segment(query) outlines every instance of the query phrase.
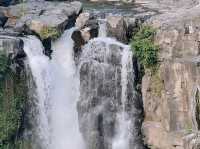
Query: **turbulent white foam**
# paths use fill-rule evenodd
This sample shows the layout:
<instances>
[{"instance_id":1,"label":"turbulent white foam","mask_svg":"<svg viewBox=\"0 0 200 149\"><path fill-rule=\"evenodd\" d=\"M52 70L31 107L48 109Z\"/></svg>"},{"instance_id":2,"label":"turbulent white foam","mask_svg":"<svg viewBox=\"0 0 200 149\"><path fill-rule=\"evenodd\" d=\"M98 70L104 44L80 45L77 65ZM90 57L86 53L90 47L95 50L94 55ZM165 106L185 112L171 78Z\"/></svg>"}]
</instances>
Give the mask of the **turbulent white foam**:
<instances>
[{"instance_id":1,"label":"turbulent white foam","mask_svg":"<svg viewBox=\"0 0 200 149\"><path fill-rule=\"evenodd\" d=\"M28 57L28 61L36 84L37 102L38 116L37 114L36 130L37 130L36 134L40 142L43 149L84 149L82 139L79 131L77 114L76 105L77 98L79 97L79 83L78 76L76 73L76 67L74 62L73 53L73 40L71 39L71 35L75 29L67 30L57 42L53 44L53 51L52 60L49 60L43 53L43 48L41 42L36 38L31 36L27 39L24 39L24 49Z\"/></svg>"},{"instance_id":2,"label":"turbulent white foam","mask_svg":"<svg viewBox=\"0 0 200 149\"><path fill-rule=\"evenodd\" d=\"M52 124L51 122L52 136L52 149L64 149L68 148L73 149L83 149L83 145L78 125L78 117L76 107L76 102L79 96L79 78L76 72L76 68L73 55L73 40L71 39L71 35L75 29L73 28L64 33L60 40L55 43L53 47L54 51L55 51L52 56L52 60L54 72L54 88L52 91L52 111L51 116Z\"/></svg>"}]
</instances>

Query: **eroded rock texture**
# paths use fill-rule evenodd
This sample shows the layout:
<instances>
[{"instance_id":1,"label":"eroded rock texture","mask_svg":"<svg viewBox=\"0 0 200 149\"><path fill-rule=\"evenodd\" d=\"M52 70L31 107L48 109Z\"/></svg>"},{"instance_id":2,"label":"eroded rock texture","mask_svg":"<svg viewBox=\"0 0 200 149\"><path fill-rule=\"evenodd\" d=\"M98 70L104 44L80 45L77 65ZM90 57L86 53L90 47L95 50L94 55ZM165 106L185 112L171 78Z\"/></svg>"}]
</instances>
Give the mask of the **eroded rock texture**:
<instances>
[{"instance_id":1,"label":"eroded rock texture","mask_svg":"<svg viewBox=\"0 0 200 149\"><path fill-rule=\"evenodd\" d=\"M142 87L143 99L144 103L145 119L143 125L143 132L146 137L145 138L146 143L152 148L165 149L199 149L200 145L199 130L199 73L199 65L199 32L199 5L189 9L180 9L175 12L161 15L150 19L151 24L157 29L157 34L154 42L160 46L159 56L160 62L160 66L155 74L147 72L143 78Z\"/></svg>"}]
</instances>

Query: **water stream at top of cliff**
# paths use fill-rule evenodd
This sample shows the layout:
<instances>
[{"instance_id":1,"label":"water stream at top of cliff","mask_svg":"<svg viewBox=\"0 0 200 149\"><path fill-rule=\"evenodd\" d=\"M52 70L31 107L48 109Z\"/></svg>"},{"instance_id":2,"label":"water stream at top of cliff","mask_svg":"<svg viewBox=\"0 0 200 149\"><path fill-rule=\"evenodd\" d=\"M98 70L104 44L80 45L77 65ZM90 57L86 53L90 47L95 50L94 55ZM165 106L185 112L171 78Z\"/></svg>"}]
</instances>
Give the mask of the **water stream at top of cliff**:
<instances>
[{"instance_id":1,"label":"water stream at top of cliff","mask_svg":"<svg viewBox=\"0 0 200 149\"><path fill-rule=\"evenodd\" d=\"M35 95L31 95L35 97L35 110L36 121L33 125L35 128L35 137L39 145L40 146L35 148L50 149L66 149L66 147L72 149L84 149L84 147L78 125L78 122L76 106L76 102L79 96L79 80L73 54L73 40L70 38L75 28L73 28L66 31L65 32L60 39L53 43L53 52L51 60L43 54L43 47L40 41L36 37L30 36L28 38L24 38L24 51L26 52L28 64L30 68L36 88Z\"/></svg>"},{"instance_id":2,"label":"water stream at top of cliff","mask_svg":"<svg viewBox=\"0 0 200 149\"><path fill-rule=\"evenodd\" d=\"M28 38L23 38L24 42L24 50L27 55L27 59L28 67L30 68L33 81L31 89L36 91L29 92L34 99L34 107L32 115L35 117L33 122L35 142L35 148L48 149L64 149L68 148L73 149L85 149L85 144L79 131L79 126L77 110L77 102L80 96L79 89L80 85L79 74L79 70L75 64L73 49L74 43L71 36L75 29L74 27L64 32L60 39L53 43L52 50L53 48L52 58L50 59L42 53L44 49L40 40L33 36L29 36ZM112 140L112 149L129 149L130 128L130 119L128 114L126 111L127 96L128 74L129 69L132 70L132 54L127 46L109 38L105 38L106 34L105 21L100 26L101 37L92 41L103 41L109 45L118 45L122 47L121 56L122 54L121 63L121 105L116 114L115 134ZM107 46L106 57L111 56Z\"/></svg>"}]
</instances>

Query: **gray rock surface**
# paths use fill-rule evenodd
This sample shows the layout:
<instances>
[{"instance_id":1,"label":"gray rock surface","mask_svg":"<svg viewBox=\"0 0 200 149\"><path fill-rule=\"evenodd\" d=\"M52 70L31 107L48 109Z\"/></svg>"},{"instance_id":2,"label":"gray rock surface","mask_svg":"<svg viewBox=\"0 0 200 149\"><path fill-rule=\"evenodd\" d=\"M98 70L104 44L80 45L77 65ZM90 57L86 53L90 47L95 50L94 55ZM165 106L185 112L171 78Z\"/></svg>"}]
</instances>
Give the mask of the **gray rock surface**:
<instances>
[{"instance_id":1,"label":"gray rock surface","mask_svg":"<svg viewBox=\"0 0 200 149\"><path fill-rule=\"evenodd\" d=\"M198 105L199 95L199 72L200 70L198 65L199 61L199 58L193 60L189 59L187 60L183 59L169 60L162 62L157 74L151 75L148 73L144 76L142 84L143 88L142 90L143 96L145 115L145 119L143 125L143 131L146 139L146 143L150 146L160 149L198 149L200 144L200 139L198 134L199 128L199 115L198 111L199 109ZM188 137L193 135L197 137Z\"/></svg>"},{"instance_id":2,"label":"gray rock surface","mask_svg":"<svg viewBox=\"0 0 200 149\"><path fill-rule=\"evenodd\" d=\"M41 36L43 36L44 32L47 34L49 32L43 29L53 28L57 29L58 32L63 32L63 30L74 25L72 24L75 24L75 20L78 15L82 9L82 4L79 2L73 1L75 2L53 2L33 1L32 1L8 7L5 11L5 13L8 18L8 20L5 26L7 27L11 27L18 31L23 31L27 30L32 31L40 35Z\"/></svg>"},{"instance_id":3,"label":"gray rock surface","mask_svg":"<svg viewBox=\"0 0 200 149\"><path fill-rule=\"evenodd\" d=\"M167 13L152 17L147 23L157 29L157 33L155 37L155 44L159 45L160 49L159 54L160 66L156 74L152 74L147 71L143 79L142 84L143 104L144 102L145 119L143 123L143 132L145 136L145 141L150 148L165 149L199 149L200 145L199 128L199 105L198 107L199 99L199 61L200 63L199 54L199 41L200 43L199 34L200 36L199 23L200 5L193 6L191 5L187 5L187 9L183 7Z\"/></svg>"}]
</instances>

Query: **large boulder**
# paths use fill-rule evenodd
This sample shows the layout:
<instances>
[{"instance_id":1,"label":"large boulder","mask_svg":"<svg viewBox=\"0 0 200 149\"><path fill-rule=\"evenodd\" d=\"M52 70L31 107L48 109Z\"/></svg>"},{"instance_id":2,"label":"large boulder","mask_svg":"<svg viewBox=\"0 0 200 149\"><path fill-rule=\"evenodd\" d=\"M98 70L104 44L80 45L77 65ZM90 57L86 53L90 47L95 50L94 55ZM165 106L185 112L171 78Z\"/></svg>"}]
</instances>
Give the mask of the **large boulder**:
<instances>
[{"instance_id":1,"label":"large boulder","mask_svg":"<svg viewBox=\"0 0 200 149\"><path fill-rule=\"evenodd\" d=\"M60 33L64 31L64 29L71 27L75 24L76 17L77 17L82 9L82 4L79 2L54 2L34 1L28 1L28 2L21 4L11 6L6 10L6 14L8 18L8 20L5 26L15 28L15 30L20 31L33 32L37 34L42 38L44 39L52 36L56 38L60 35Z\"/></svg>"},{"instance_id":2,"label":"large boulder","mask_svg":"<svg viewBox=\"0 0 200 149\"><path fill-rule=\"evenodd\" d=\"M90 41L89 40L98 36L98 32L99 28L97 17L91 13L85 12L83 13L81 13L76 20L76 27L78 27L78 28L81 32L82 36L85 41L86 42Z\"/></svg>"},{"instance_id":3,"label":"large boulder","mask_svg":"<svg viewBox=\"0 0 200 149\"><path fill-rule=\"evenodd\" d=\"M124 17L120 16L109 16L106 18L107 22L107 36L111 37L115 37L118 41L125 42L126 44L127 40L127 27L126 23L124 19Z\"/></svg>"}]
</instances>

